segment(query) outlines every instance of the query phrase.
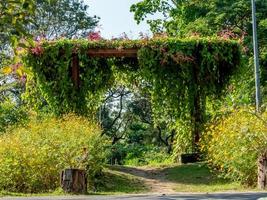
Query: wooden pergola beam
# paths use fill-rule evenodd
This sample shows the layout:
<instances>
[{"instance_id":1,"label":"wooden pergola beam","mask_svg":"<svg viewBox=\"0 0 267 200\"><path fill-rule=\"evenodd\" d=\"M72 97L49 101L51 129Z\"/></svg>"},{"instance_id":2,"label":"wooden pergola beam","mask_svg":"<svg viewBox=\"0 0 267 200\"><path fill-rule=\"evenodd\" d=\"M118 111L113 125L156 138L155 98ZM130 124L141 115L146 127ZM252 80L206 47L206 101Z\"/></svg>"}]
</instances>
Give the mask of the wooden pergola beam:
<instances>
[{"instance_id":1,"label":"wooden pergola beam","mask_svg":"<svg viewBox=\"0 0 267 200\"><path fill-rule=\"evenodd\" d=\"M119 57L136 58L137 56L138 48L132 48L128 49L89 49L88 51L88 55L91 57L101 57L105 58L112 57Z\"/></svg>"},{"instance_id":2,"label":"wooden pergola beam","mask_svg":"<svg viewBox=\"0 0 267 200\"><path fill-rule=\"evenodd\" d=\"M80 74L79 59L77 54L73 54L72 56L71 71L71 78L76 89L79 89L80 85Z\"/></svg>"}]
</instances>

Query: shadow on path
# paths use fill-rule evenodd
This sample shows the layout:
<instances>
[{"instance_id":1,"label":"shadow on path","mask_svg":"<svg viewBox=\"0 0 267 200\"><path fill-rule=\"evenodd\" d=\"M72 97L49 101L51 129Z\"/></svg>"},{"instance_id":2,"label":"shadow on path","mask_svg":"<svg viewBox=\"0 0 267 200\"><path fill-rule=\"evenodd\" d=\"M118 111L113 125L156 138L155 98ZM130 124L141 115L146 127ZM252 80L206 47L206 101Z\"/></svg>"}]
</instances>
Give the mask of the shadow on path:
<instances>
[{"instance_id":1,"label":"shadow on path","mask_svg":"<svg viewBox=\"0 0 267 200\"><path fill-rule=\"evenodd\" d=\"M206 165L206 164L201 163L197 163L195 164L179 165L166 168L140 168L120 166L111 167L112 170L114 170L130 174L139 177L147 179L155 179L164 182L170 182L178 184L204 185L212 185L222 183L226 183L230 181L220 178L218 178L215 174L211 173L209 169Z\"/></svg>"}]
</instances>

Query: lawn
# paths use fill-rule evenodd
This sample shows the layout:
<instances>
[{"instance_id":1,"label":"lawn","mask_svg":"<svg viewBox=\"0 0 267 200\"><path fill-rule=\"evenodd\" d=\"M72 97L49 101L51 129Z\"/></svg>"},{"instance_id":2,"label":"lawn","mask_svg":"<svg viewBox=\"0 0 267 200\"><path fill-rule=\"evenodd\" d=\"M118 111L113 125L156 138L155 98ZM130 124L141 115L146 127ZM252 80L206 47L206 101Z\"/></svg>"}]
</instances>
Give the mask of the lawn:
<instances>
[{"instance_id":1,"label":"lawn","mask_svg":"<svg viewBox=\"0 0 267 200\"><path fill-rule=\"evenodd\" d=\"M114 171L112 167L107 167L104 171L103 177L101 177L101 181L97 184L96 188L90 189L97 194L110 194L139 193L144 193L148 192L148 190L146 186L142 180L139 177L129 174L115 170Z\"/></svg>"},{"instance_id":2,"label":"lawn","mask_svg":"<svg viewBox=\"0 0 267 200\"><path fill-rule=\"evenodd\" d=\"M205 163L196 163L198 164L193 164L181 165L165 168L163 170L166 175L168 180L174 182L176 186L175 186L174 190L178 192L207 192L230 191L241 191L249 188L241 187L240 183L220 178L214 173L212 173ZM253 190L250 187L249 190Z\"/></svg>"}]
</instances>

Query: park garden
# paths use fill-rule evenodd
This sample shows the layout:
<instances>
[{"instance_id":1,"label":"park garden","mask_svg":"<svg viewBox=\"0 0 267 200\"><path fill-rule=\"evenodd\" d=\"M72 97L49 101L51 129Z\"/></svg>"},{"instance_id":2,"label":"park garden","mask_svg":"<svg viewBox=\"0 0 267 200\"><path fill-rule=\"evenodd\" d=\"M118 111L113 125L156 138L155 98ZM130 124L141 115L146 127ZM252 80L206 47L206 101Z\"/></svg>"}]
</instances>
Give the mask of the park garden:
<instances>
[{"instance_id":1,"label":"park garden","mask_svg":"<svg viewBox=\"0 0 267 200\"><path fill-rule=\"evenodd\" d=\"M134 13L136 22L146 21L150 26L151 36L140 33L139 39L132 39L124 34L116 38L106 39L94 30L101 21L101 17L91 16L87 13L88 6L81 0L50 0L40 1L24 0L16 1L6 0L0 2L0 46L1 50L0 65L0 194L17 195L39 193L61 194L65 192L63 169L78 169L85 172L83 193L129 193L162 192L165 184L169 187L163 192L207 192L231 190L254 190L258 185L262 190L266 187L267 149L267 109L266 105L267 79L267 6L266 0L256 1L257 8L260 76L260 102L255 102L255 88L251 12L251 3L245 0L231 1L212 0L210 4L201 0L184 1L152 0L144 0L132 5L130 11ZM165 18L151 20L148 16L161 12ZM150 181L156 179L156 184Z\"/></svg>"}]
</instances>

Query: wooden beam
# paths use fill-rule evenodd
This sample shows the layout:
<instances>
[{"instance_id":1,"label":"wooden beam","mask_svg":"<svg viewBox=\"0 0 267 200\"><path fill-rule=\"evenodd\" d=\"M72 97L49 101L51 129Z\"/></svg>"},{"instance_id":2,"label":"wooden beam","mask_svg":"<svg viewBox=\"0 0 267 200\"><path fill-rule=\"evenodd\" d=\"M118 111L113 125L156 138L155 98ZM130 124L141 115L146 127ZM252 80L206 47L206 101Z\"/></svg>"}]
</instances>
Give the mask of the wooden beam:
<instances>
[{"instance_id":1,"label":"wooden beam","mask_svg":"<svg viewBox=\"0 0 267 200\"><path fill-rule=\"evenodd\" d=\"M77 54L73 54L72 58L71 71L71 77L74 84L75 88L79 89L80 85L80 78L79 74L80 76L79 63L79 59Z\"/></svg>"},{"instance_id":2,"label":"wooden beam","mask_svg":"<svg viewBox=\"0 0 267 200\"><path fill-rule=\"evenodd\" d=\"M91 57L105 57L103 58L110 57L121 57L136 58L137 56L138 48L133 48L129 49L89 49L88 51L88 55Z\"/></svg>"}]
</instances>

